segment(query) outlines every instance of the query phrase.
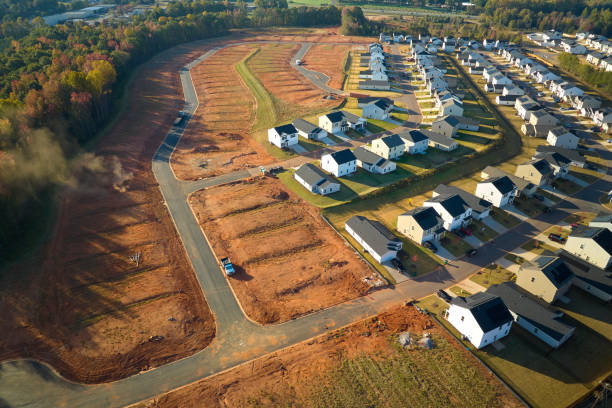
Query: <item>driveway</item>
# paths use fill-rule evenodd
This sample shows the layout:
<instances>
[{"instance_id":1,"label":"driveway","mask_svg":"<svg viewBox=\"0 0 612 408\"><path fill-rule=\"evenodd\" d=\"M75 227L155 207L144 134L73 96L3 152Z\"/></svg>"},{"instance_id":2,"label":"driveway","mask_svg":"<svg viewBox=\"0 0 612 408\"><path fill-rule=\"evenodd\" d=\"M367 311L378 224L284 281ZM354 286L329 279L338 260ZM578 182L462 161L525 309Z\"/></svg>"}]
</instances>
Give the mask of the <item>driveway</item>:
<instances>
[{"instance_id":1,"label":"driveway","mask_svg":"<svg viewBox=\"0 0 612 408\"><path fill-rule=\"evenodd\" d=\"M490 216L488 216L482 220L483 223L492 229L499 234L503 234L503 233L507 232L507 228L498 222Z\"/></svg>"}]
</instances>

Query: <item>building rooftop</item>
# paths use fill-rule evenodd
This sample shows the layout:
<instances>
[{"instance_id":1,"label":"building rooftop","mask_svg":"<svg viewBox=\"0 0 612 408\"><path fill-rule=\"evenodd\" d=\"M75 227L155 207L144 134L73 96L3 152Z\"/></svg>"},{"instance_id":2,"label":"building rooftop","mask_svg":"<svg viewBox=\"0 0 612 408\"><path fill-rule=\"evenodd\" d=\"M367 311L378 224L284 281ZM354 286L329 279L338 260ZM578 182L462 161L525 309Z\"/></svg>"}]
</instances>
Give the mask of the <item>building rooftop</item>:
<instances>
[{"instance_id":1,"label":"building rooftop","mask_svg":"<svg viewBox=\"0 0 612 408\"><path fill-rule=\"evenodd\" d=\"M487 183L492 183L495 187L501 194L505 194L510 192L514 190L516 186L508 176L502 176L486 180Z\"/></svg>"},{"instance_id":2,"label":"building rooftop","mask_svg":"<svg viewBox=\"0 0 612 408\"><path fill-rule=\"evenodd\" d=\"M574 237L589 238L596 242L601 248L609 254L612 255L612 232L606 228L595 228L591 227L580 230L571 234L570 233L570 237Z\"/></svg>"},{"instance_id":3,"label":"building rooftop","mask_svg":"<svg viewBox=\"0 0 612 408\"><path fill-rule=\"evenodd\" d=\"M306 163L301 166L296 170L295 174L299 176L303 180L311 186L318 185L328 180L328 176L320 169L316 166L310 163Z\"/></svg>"},{"instance_id":4,"label":"building rooftop","mask_svg":"<svg viewBox=\"0 0 612 408\"><path fill-rule=\"evenodd\" d=\"M397 251L402 248L402 240L397 237L378 221L371 220L365 217L356 215L347 220L345 225L349 227L371 247L375 251L379 254L382 255L391 250Z\"/></svg>"},{"instance_id":5,"label":"building rooftop","mask_svg":"<svg viewBox=\"0 0 612 408\"><path fill-rule=\"evenodd\" d=\"M379 139L388 147L391 148L399 146L404 145L404 142L401 137L397 134L393 134L388 136L386 136Z\"/></svg>"},{"instance_id":6,"label":"building rooftop","mask_svg":"<svg viewBox=\"0 0 612 408\"><path fill-rule=\"evenodd\" d=\"M431 207L421 207L408 211L399 216L412 216L419 225L423 230L427 230L432 228L439 224L442 220L435 210Z\"/></svg>"},{"instance_id":7,"label":"building rooftop","mask_svg":"<svg viewBox=\"0 0 612 408\"><path fill-rule=\"evenodd\" d=\"M552 256L538 256L531 261L526 262L523 264L527 268L532 268L534 267L540 269L545 276L557 287L561 287L573 279L573 274L560 257Z\"/></svg>"},{"instance_id":8,"label":"building rooftop","mask_svg":"<svg viewBox=\"0 0 612 408\"><path fill-rule=\"evenodd\" d=\"M492 204L464 190L454 186L448 186L444 184L440 184L434 189L434 193L440 194L440 196L448 197L454 195L459 195L464 202L474 211L478 213L482 213L491 208Z\"/></svg>"},{"instance_id":9,"label":"building rooftop","mask_svg":"<svg viewBox=\"0 0 612 408\"><path fill-rule=\"evenodd\" d=\"M449 196L441 195L427 200L427 202L436 203L440 203L443 208L450 214L454 217L458 216L466 212L470 208L468 204L463 200L459 194L454 194Z\"/></svg>"},{"instance_id":10,"label":"building rooftop","mask_svg":"<svg viewBox=\"0 0 612 408\"><path fill-rule=\"evenodd\" d=\"M460 297L456 297L451 300L451 304L470 310L483 332L486 333L507 323L511 323L513 319L508 309L499 296L484 292L480 292L466 298Z\"/></svg>"},{"instance_id":11,"label":"building rooftop","mask_svg":"<svg viewBox=\"0 0 612 408\"><path fill-rule=\"evenodd\" d=\"M353 154L355 155L356 159L364 163L371 165L377 165L379 166L384 165L387 160L382 157L363 147L358 147L353 150Z\"/></svg>"},{"instance_id":12,"label":"building rooftop","mask_svg":"<svg viewBox=\"0 0 612 408\"><path fill-rule=\"evenodd\" d=\"M581 279L596 288L608 294L612 295L612 273L596 267L585 261L563 250L559 254L560 257L572 271L577 279Z\"/></svg>"},{"instance_id":13,"label":"building rooftop","mask_svg":"<svg viewBox=\"0 0 612 408\"><path fill-rule=\"evenodd\" d=\"M353 152L349 149L342 149L344 150L337 151L330 154L336 163L340 165L341 164L348 163L352 161L356 161L356 158Z\"/></svg>"},{"instance_id":14,"label":"building rooftop","mask_svg":"<svg viewBox=\"0 0 612 408\"><path fill-rule=\"evenodd\" d=\"M292 124L297 130L309 133L321 131L321 128L310 122L300 118L299 119L295 119Z\"/></svg>"},{"instance_id":15,"label":"building rooftop","mask_svg":"<svg viewBox=\"0 0 612 408\"><path fill-rule=\"evenodd\" d=\"M274 128L280 136L284 133L286 134L290 134L297 133L297 131L293 124L287 124L279 126L278 126Z\"/></svg>"}]
</instances>

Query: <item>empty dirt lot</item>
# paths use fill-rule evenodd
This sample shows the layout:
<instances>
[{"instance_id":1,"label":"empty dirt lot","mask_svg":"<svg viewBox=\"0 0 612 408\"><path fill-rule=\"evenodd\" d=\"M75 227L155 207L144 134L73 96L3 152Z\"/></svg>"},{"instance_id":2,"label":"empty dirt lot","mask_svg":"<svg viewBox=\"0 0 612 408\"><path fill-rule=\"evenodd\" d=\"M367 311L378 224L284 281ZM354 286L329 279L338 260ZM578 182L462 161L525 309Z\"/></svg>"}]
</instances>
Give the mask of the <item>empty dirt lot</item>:
<instances>
[{"instance_id":1,"label":"empty dirt lot","mask_svg":"<svg viewBox=\"0 0 612 408\"><path fill-rule=\"evenodd\" d=\"M172 167L178 179L199 179L268 163L273 159L266 154L264 148L251 137L250 133L255 121L255 100L250 91L244 84L233 66L251 53L255 47L248 45L239 45L221 49L204 61L192 69L191 73L200 104L188 126L177 148L172 156Z\"/></svg>"},{"instance_id":2,"label":"empty dirt lot","mask_svg":"<svg viewBox=\"0 0 612 408\"><path fill-rule=\"evenodd\" d=\"M190 204L218 257L229 256L239 272L229 281L247 315L254 320L263 323L281 322L365 294L370 287L362 280L373 272L321 218L317 209L300 200L276 178L267 177L241 181L196 192L190 197Z\"/></svg>"},{"instance_id":3,"label":"empty dirt lot","mask_svg":"<svg viewBox=\"0 0 612 408\"><path fill-rule=\"evenodd\" d=\"M329 77L329 81L327 85L336 89L342 89L345 65L349 50L354 47L347 45L325 44L317 44L312 46L304 57L304 66L311 70L323 73Z\"/></svg>"},{"instance_id":4,"label":"empty dirt lot","mask_svg":"<svg viewBox=\"0 0 612 408\"><path fill-rule=\"evenodd\" d=\"M66 191L52 242L27 264L18 265L3 274L0 309L7 311L0 324L0 358L33 357L50 363L66 377L83 382L98 382L118 379L190 354L207 346L215 335L214 319L205 301L151 172L151 156L170 127L182 100L176 73L179 67L202 53L202 47L178 47L151 60L133 83L128 104L130 108L108 135L101 141L96 151L97 158L88 162L100 162L94 173L87 176L76 190Z\"/></svg>"},{"instance_id":5,"label":"empty dirt lot","mask_svg":"<svg viewBox=\"0 0 612 408\"><path fill-rule=\"evenodd\" d=\"M403 306L394 308L377 316L255 360L225 372L137 405L138 408L191 407L195 406L216 407L478 407L520 407L520 403L466 351L429 318L420 314L412 307ZM397 343L397 334L408 330L415 338L421 338L424 332L430 333L436 347L432 350L417 348L402 349Z\"/></svg>"}]
</instances>

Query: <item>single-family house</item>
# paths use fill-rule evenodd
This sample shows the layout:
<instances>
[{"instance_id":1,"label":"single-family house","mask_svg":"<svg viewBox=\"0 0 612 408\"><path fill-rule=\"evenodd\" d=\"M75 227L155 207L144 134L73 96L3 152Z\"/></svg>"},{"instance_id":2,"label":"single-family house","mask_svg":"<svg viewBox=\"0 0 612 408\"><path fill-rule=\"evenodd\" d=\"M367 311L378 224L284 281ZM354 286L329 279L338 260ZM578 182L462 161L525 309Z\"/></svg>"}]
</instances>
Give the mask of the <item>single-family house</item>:
<instances>
[{"instance_id":1,"label":"single-family house","mask_svg":"<svg viewBox=\"0 0 612 408\"><path fill-rule=\"evenodd\" d=\"M374 119L383 120L387 119L395 105L386 98L382 98L364 105L362 108L362 116L366 118L370 118Z\"/></svg>"},{"instance_id":2,"label":"single-family house","mask_svg":"<svg viewBox=\"0 0 612 408\"><path fill-rule=\"evenodd\" d=\"M594 111L593 114L592 118L596 125L600 126L604 126L604 124L607 124L612 123L612 108L604 107L606 108L601 108Z\"/></svg>"},{"instance_id":3,"label":"single-family house","mask_svg":"<svg viewBox=\"0 0 612 408\"><path fill-rule=\"evenodd\" d=\"M376 154L384 158L389 160L396 159L403 155L406 149L405 144L402 138L396 134L386 136L373 140L371 146L370 150Z\"/></svg>"},{"instance_id":4,"label":"single-family house","mask_svg":"<svg viewBox=\"0 0 612 408\"><path fill-rule=\"evenodd\" d=\"M439 112L440 116L452 115L457 116L463 116L464 109L461 103L458 102L454 99L448 99L441 104Z\"/></svg>"},{"instance_id":5,"label":"single-family house","mask_svg":"<svg viewBox=\"0 0 612 408\"><path fill-rule=\"evenodd\" d=\"M563 178L568 174L571 161L563 155L557 152L549 152L551 153L546 153L539 156L538 160L543 160L547 162L549 166L552 170L554 177Z\"/></svg>"},{"instance_id":6,"label":"single-family house","mask_svg":"<svg viewBox=\"0 0 612 408\"><path fill-rule=\"evenodd\" d=\"M537 186L530 182L492 166L488 166L483 170L481 172L481 177L486 180L487 179L501 177L505 176L509 177L512 182L517 186L517 196L523 195L529 197L533 195L537 190Z\"/></svg>"},{"instance_id":7,"label":"single-family house","mask_svg":"<svg viewBox=\"0 0 612 408\"><path fill-rule=\"evenodd\" d=\"M518 97L517 95L497 95L495 100L497 105L514 106Z\"/></svg>"},{"instance_id":8,"label":"single-family house","mask_svg":"<svg viewBox=\"0 0 612 408\"><path fill-rule=\"evenodd\" d=\"M612 231L612 214L608 213L600 212L599 214L589 222L589 227L594 228L606 228L611 231Z\"/></svg>"},{"instance_id":9,"label":"single-family house","mask_svg":"<svg viewBox=\"0 0 612 408\"><path fill-rule=\"evenodd\" d=\"M545 155L549 153L557 153L563 156L568 160L570 165L583 168L587 165L587 161L584 155L577 150L573 149L569 149L545 145L541 145L537 147L532 159L536 159L541 158Z\"/></svg>"},{"instance_id":10,"label":"single-family house","mask_svg":"<svg viewBox=\"0 0 612 408\"><path fill-rule=\"evenodd\" d=\"M300 166L294 173L294 179L309 191L315 194L326 195L331 194L340 190L340 183L339 183L332 179L316 166L310 163L307 163Z\"/></svg>"},{"instance_id":11,"label":"single-family house","mask_svg":"<svg viewBox=\"0 0 612 408\"><path fill-rule=\"evenodd\" d=\"M359 82L358 88L364 90L390 90L390 82L387 80L365 80Z\"/></svg>"},{"instance_id":12,"label":"single-family house","mask_svg":"<svg viewBox=\"0 0 612 408\"><path fill-rule=\"evenodd\" d=\"M552 303L561 297L565 295L571 286L574 275L565 263L559 257L553 256L544 256L542 255L535 258L531 261L525 261L520 267L517 273L516 284L523 289L548 303Z\"/></svg>"},{"instance_id":13,"label":"single-family house","mask_svg":"<svg viewBox=\"0 0 612 408\"><path fill-rule=\"evenodd\" d=\"M598 52L592 51L587 54L586 58L587 62L592 64L598 66L601 60L605 58L603 54Z\"/></svg>"},{"instance_id":14,"label":"single-family house","mask_svg":"<svg viewBox=\"0 0 612 408\"><path fill-rule=\"evenodd\" d=\"M491 207L492 207L491 203L476 196L475 195L460 188L443 184L439 184L433 191L432 196L436 197L440 196L447 197L454 195L459 195L464 202L472 209L471 216L473 219L481 220L489 216Z\"/></svg>"},{"instance_id":15,"label":"single-family house","mask_svg":"<svg viewBox=\"0 0 612 408\"><path fill-rule=\"evenodd\" d=\"M593 228L589 227L584 229L572 232L565 243L564 250L584 260L601 269L607 269L612 263L612 232L606 228Z\"/></svg>"},{"instance_id":16,"label":"single-family house","mask_svg":"<svg viewBox=\"0 0 612 408\"><path fill-rule=\"evenodd\" d=\"M537 82L539 83L543 83L554 80L560 80L559 76L549 71L544 71L546 72L538 72L535 76Z\"/></svg>"},{"instance_id":17,"label":"single-family house","mask_svg":"<svg viewBox=\"0 0 612 408\"><path fill-rule=\"evenodd\" d=\"M554 177L553 170L545 159L537 159L517 166L515 173L516 176L522 179L530 182L537 186L542 186L550 183Z\"/></svg>"},{"instance_id":18,"label":"single-family house","mask_svg":"<svg viewBox=\"0 0 612 408\"><path fill-rule=\"evenodd\" d=\"M433 207L434 209L443 220L443 226L448 232L467 225L471 222L472 209L469 206L458 194L455 194L450 196L444 196L440 195L432 198L424 202L423 206L429 207Z\"/></svg>"},{"instance_id":19,"label":"single-family house","mask_svg":"<svg viewBox=\"0 0 612 408\"><path fill-rule=\"evenodd\" d=\"M310 122L300 118L301 119L295 119L292 124L296 129L298 131L298 135L303 137L307 139L316 140L320 140L328 136L327 132L314 124Z\"/></svg>"},{"instance_id":20,"label":"single-family house","mask_svg":"<svg viewBox=\"0 0 612 408\"><path fill-rule=\"evenodd\" d=\"M529 119L529 123L535 126L554 126L558 125L559 121L557 118L544 110L540 110L536 111L533 111Z\"/></svg>"},{"instance_id":21,"label":"single-family house","mask_svg":"<svg viewBox=\"0 0 612 408\"><path fill-rule=\"evenodd\" d=\"M372 173L385 174L392 172L396 169L396 163L393 162L382 157L363 147L358 147L352 151L357 160L356 161L357 166L363 168L363 169Z\"/></svg>"},{"instance_id":22,"label":"single-family house","mask_svg":"<svg viewBox=\"0 0 612 408\"><path fill-rule=\"evenodd\" d=\"M298 132L294 125L290 124L283 125L268 129L268 142L280 148L286 148L298 144Z\"/></svg>"},{"instance_id":23,"label":"single-family house","mask_svg":"<svg viewBox=\"0 0 612 408\"><path fill-rule=\"evenodd\" d=\"M547 143L552 146L556 147L560 147L568 149L576 149L580 139L572 133L562 126L556 126L549 131L547 138Z\"/></svg>"},{"instance_id":24,"label":"single-family house","mask_svg":"<svg viewBox=\"0 0 612 408\"><path fill-rule=\"evenodd\" d=\"M562 250L559 254L560 257L572 271L575 275L573 285L606 302L612 301L612 282L609 271L599 268L580 258L567 252Z\"/></svg>"},{"instance_id":25,"label":"single-family house","mask_svg":"<svg viewBox=\"0 0 612 408\"><path fill-rule=\"evenodd\" d=\"M364 251L368 253L378 262L382 264L391 260L397 257L397 252L402 249L402 241L397 237L378 221L371 220L362 216L355 215L347 220L345 224L345 231L352 237L363 247Z\"/></svg>"},{"instance_id":26,"label":"single-family house","mask_svg":"<svg viewBox=\"0 0 612 408\"><path fill-rule=\"evenodd\" d=\"M585 54L587 50L586 47L580 44L573 40L570 40L566 39L561 41L561 45L563 49L566 53L574 54L578 54L580 55Z\"/></svg>"},{"instance_id":27,"label":"single-family house","mask_svg":"<svg viewBox=\"0 0 612 408\"><path fill-rule=\"evenodd\" d=\"M348 149L338 151L321 156L321 167L328 172L333 174L338 177L349 175L356 171L356 158L353 152Z\"/></svg>"},{"instance_id":28,"label":"single-family house","mask_svg":"<svg viewBox=\"0 0 612 408\"><path fill-rule=\"evenodd\" d=\"M319 127L330 133L335 134L341 133L346 131L349 129L354 129L359 130L365 127L366 120L358 116L348 112L340 110L341 111L334 111L319 117Z\"/></svg>"},{"instance_id":29,"label":"single-family house","mask_svg":"<svg viewBox=\"0 0 612 408\"><path fill-rule=\"evenodd\" d=\"M485 292L495 296L499 296L510 312L514 320L514 322L533 335L553 348L557 348L567 341L576 328L572 326L563 319L563 313L558 310L551 310L550 306L542 304L528 293L520 288L513 282L505 282L498 285L494 285L488 288Z\"/></svg>"},{"instance_id":30,"label":"single-family house","mask_svg":"<svg viewBox=\"0 0 612 408\"><path fill-rule=\"evenodd\" d=\"M427 241L436 240L443 238L446 232L443 226L443 220L432 207L420 207L406 212L398 216L397 223L397 230L402 234L418 244L422 244Z\"/></svg>"},{"instance_id":31,"label":"single-family house","mask_svg":"<svg viewBox=\"0 0 612 408\"><path fill-rule=\"evenodd\" d=\"M558 97L564 100L568 100L569 97L583 95L584 91L573 84L565 82L556 87L556 93Z\"/></svg>"},{"instance_id":32,"label":"single-family house","mask_svg":"<svg viewBox=\"0 0 612 408\"><path fill-rule=\"evenodd\" d=\"M411 154L424 154L427 150L429 142L429 139L425 133L425 132L419 129L412 129L414 130L404 131L398 134L404 143L404 152Z\"/></svg>"},{"instance_id":33,"label":"single-family house","mask_svg":"<svg viewBox=\"0 0 612 408\"><path fill-rule=\"evenodd\" d=\"M540 105L530 97L525 95L517 98L514 106L517 111L518 116L524 120L529 121L531 115L534 111L542 109Z\"/></svg>"},{"instance_id":34,"label":"single-family house","mask_svg":"<svg viewBox=\"0 0 612 408\"><path fill-rule=\"evenodd\" d=\"M431 131L423 130L419 130L423 133L428 137L428 146L444 151L448 152L456 150L459 146L458 142L451 138L439 133Z\"/></svg>"},{"instance_id":35,"label":"single-family house","mask_svg":"<svg viewBox=\"0 0 612 408\"><path fill-rule=\"evenodd\" d=\"M500 176L502 177L491 178L477 184L476 191L476 196L487 201L496 207L500 208L508 204L512 204L518 193L518 189L517 187L508 176Z\"/></svg>"},{"instance_id":36,"label":"single-family house","mask_svg":"<svg viewBox=\"0 0 612 408\"><path fill-rule=\"evenodd\" d=\"M502 94L504 96L512 95L515 96L521 96L525 95L525 91L521 88L513 84L511 85L506 85L503 87Z\"/></svg>"},{"instance_id":37,"label":"single-family house","mask_svg":"<svg viewBox=\"0 0 612 408\"><path fill-rule=\"evenodd\" d=\"M493 39L484 39L483 42L483 48L490 51L491 50L494 48L495 44L495 40Z\"/></svg>"},{"instance_id":38,"label":"single-family house","mask_svg":"<svg viewBox=\"0 0 612 408\"><path fill-rule=\"evenodd\" d=\"M466 298L460 297L456 297L451 300L449 309L446 314L449 322L478 349L495 342L508 335L513 321L513 318L508 309L499 296L483 292L480 292Z\"/></svg>"}]
</instances>

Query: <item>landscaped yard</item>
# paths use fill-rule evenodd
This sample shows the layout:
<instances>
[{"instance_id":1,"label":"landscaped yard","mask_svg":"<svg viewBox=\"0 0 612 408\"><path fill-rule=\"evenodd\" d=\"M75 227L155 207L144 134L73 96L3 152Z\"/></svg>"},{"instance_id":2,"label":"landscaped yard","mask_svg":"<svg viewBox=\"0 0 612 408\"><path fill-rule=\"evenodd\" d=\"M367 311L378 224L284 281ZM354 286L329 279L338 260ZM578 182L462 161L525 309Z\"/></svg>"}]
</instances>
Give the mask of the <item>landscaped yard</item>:
<instances>
[{"instance_id":1,"label":"landscaped yard","mask_svg":"<svg viewBox=\"0 0 612 408\"><path fill-rule=\"evenodd\" d=\"M521 248L539 255L545 254L550 255L558 250L556 248L541 241L536 239L531 239L526 243L521 246Z\"/></svg>"},{"instance_id":2,"label":"landscaped yard","mask_svg":"<svg viewBox=\"0 0 612 408\"><path fill-rule=\"evenodd\" d=\"M448 290L458 296L461 296L466 297L471 295L473 294L469 292L458 286L454 286L448 289Z\"/></svg>"},{"instance_id":3,"label":"landscaped yard","mask_svg":"<svg viewBox=\"0 0 612 408\"><path fill-rule=\"evenodd\" d=\"M505 227L509 229L513 228L522 222L517 218L502 210L496 208L492 208L490 212L490 216L491 216L499 223Z\"/></svg>"},{"instance_id":4,"label":"landscaped yard","mask_svg":"<svg viewBox=\"0 0 612 408\"><path fill-rule=\"evenodd\" d=\"M308 191L300 184L293 177L295 171L291 169L282 173L278 174L279 179L301 198L310 203L318 207L324 208L346 203L355 198L357 194L346 186L342 186L339 192L325 196L314 194Z\"/></svg>"},{"instance_id":5,"label":"landscaped yard","mask_svg":"<svg viewBox=\"0 0 612 408\"><path fill-rule=\"evenodd\" d=\"M460 257L464 256L466 252L472 248L470 245L458 236L452 233L448 233L446 237L443 238L440 242L448 251L456 257Z\"/></svg>"},{"instance_id":6,"label":"landscaped yard","mask_svg":"<svg viewBox=\"0 0 612 408\"><path fill-rule=\"evenodd\" d=\"M514 275L515 274L503 268L502 268L495 264L492 264L482 269L475 274L470 277L470 280L482 286L487 288L490 286L513 280Z\"/></svg>"},{"instance_id":7,"label":"landscaped yard","mask_svg":"<svg viewBox=\"0 0 612 408\"><path fill-rule=\"evenodd\" d=\"M534 198L528 198L524 196L518 196L515 200L513 205L520 211L526 215L533 218L537 216L542 213L547 206L538 200Z\"/></svg>"},{"instance_id":8,"label":"landscaped yard","mask_svg":"<svg viewBox=\"0 0 612 408\"><path fill-rule=\"evenodd\" d=\"M399 125L382 120L370 119L368 119L367 122L366 126L367 130L368 130L373 133L377 133L382 132L388 130L392 130L398 127Z\"/></svg>"},{"instance_id":9,"label":"landscaped yard","mask_svg":"<svg viewBox=\"0 0 612 408\"><path fill-rule=\"evenodd\" d=\"M563 193L568 195L572 195L582 189L582 187L575 183L569 180L561 178L558 178L550 184L555 188Z\"/></svg>"},{"instance_id":10,"label":"landscaped yard","mask_svg":"<svg viewBox=\"0 0 612 408\"><path fill-rule=\"evenodd\" d=\"M482 242L487 242L495 238L499 234L482 222L478 220L473 219L472 223L470 227L473 235L477 238Z\"/></svg>"},{"instance_id":11,"label":"landscaped yard","mask_svg":"<svg viewBox=\"0 0 612 408\"><path fill-rule=\"evenodd\" d=\"M519 265L522 265L525 261L526 260L521 257L512 253L508 253L503 257L506 259L510 261Z\"/></svg>"},{"instance_id":12,"label":"landscaped yard","mask_svg":"<svg viewBox=\"0 0 612 408\"><path fill-rule=\"evenodd\" d=\"M537 192L537 194L539 194L550 200L555 203L557 203L561 201L562 199L559 197L547 191L542 189L538 189Z\"/></svg>"}]
</instances>

